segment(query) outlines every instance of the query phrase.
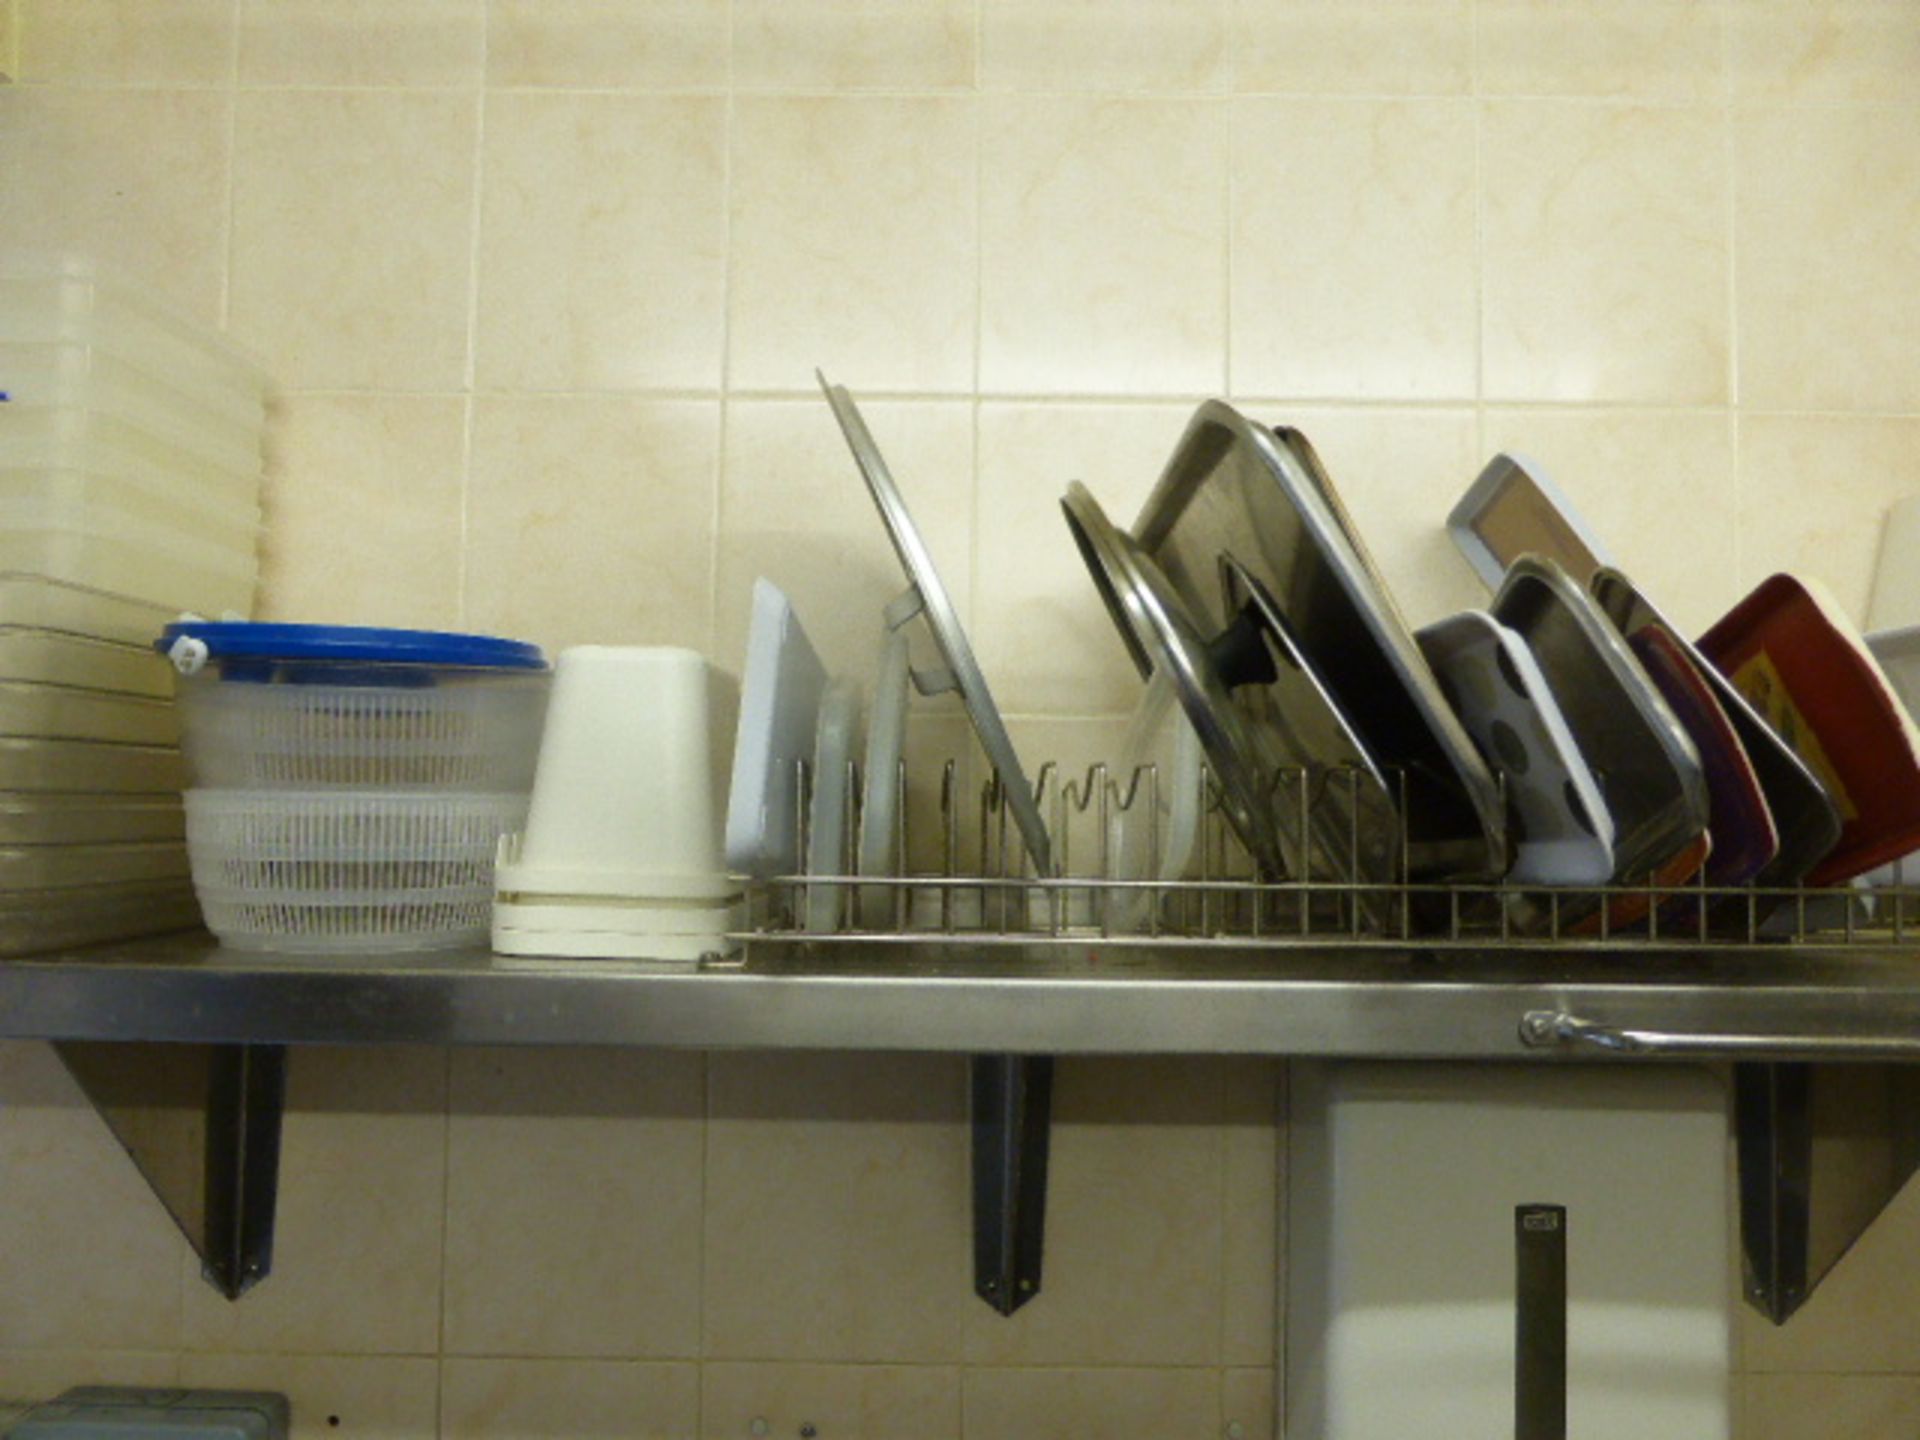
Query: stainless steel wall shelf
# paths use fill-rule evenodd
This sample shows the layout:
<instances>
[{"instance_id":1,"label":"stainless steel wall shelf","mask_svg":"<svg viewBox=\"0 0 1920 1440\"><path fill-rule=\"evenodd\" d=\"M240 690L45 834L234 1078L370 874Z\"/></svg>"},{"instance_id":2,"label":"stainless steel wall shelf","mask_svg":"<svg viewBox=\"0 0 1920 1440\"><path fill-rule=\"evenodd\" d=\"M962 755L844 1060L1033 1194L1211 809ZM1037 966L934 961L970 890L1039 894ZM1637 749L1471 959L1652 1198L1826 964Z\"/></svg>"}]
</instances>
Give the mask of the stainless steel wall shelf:
<instances>
[{"instance_id":1,"label":"stainless steel wall shelf","mask_svg":"<svg viewBox=\"0 0 1920 1440\"><path fill-rule=\"evenodd\" d=\"M621 962L517 962L477 950L343 959L252 956L224 950L197 933L0 962L0 1037L46 1039L87 1062L75 1072L206 1261L208 1278L230 1296L262 1276L271 1258L278 1100L237 1107L232 1083L143 1102L128 1086L176 1051L269 1056L297 1044L573 1045L934 1051L992 1056L1163 1053L1560 1062L1691 1058L1738 1061L1741 1206L1748 1299L1782 1323L1905 1182L1920 1154L1920 946L1839 944L1492 944L1488 948L1324 939L1247 943L1173 938L750 936L738 961L695 970ZM976 1288L1005 1313L1039 1289L1046 1128L1034 1096L983 1114L976 1072ZM1821 1168L1842 1142L1856 1161Z\"/></svg>"},{"instance_id":2,"label":"stainless steel wall shelf","mask_svg":"<svg viewBox=\"0 0 1920 1440\"><path fill-rule=\"evenodd\" d=\"M1511 946L1482 954L1315 940L1295 947L1151 940L934 944L836 939L750 940L743 965L699 970L624 962L507 962L479 950L342 959L252 956L223 950L197 933L0 962L0 1037L228 1044L526 1044L1078 1054L1165 1053L1444 1059L1583 1059L1691 1056L1752 1059L1913 1059L1920 1054L1920 950L1765 946L1704 951ZM1652 1043L1609 1045L1591 1039L1591 1026L1655 1037ZM1581 1021L1541 1042L1539 1013Z\"/></svg>"}]
</instances>

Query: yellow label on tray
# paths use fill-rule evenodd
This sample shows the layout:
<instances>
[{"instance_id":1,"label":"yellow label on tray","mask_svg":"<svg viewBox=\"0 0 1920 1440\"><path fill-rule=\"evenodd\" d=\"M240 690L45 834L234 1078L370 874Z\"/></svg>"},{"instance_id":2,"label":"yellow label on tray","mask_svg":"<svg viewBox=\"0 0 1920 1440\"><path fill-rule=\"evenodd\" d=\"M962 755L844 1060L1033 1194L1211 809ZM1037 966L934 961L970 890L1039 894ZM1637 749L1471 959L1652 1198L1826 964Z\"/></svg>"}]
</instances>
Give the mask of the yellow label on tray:
<instances>
[{"instance_id":1,"label":"yellow label on tray","mask_svg":"<svg viewBox=\"0 0 1920 1440\"><path fill-rule=\"evenodd\" d=\"M1736 668L1730 677L1734 686L1814 774L1826 790L1846 822L1858 818L1858 813L1814 730L1801 713L1771 657L1763 650Z\"/></svg>"}]
</instances>

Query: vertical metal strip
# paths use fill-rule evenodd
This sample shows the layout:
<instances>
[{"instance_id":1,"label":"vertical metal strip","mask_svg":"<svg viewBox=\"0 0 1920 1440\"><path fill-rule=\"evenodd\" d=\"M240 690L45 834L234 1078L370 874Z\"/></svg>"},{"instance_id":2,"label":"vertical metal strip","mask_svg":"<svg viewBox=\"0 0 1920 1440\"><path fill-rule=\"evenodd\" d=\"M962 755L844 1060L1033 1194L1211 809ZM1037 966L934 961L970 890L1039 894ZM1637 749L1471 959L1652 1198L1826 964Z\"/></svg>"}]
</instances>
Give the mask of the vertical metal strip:
<instances>
[{"instance_id":1,"label":"vertical metal strip","mask_svg":"<svg viewBox=\"0 0 1920 1440\"><path fill-rule=\"evenodd\" d=\"M286 1092L286 1050L283 1046L243 1045L215 1047L208 1079L203 1274L229 1298L237 1298L271 1270L282 1123Z\"/></svg>"},{"instance_id":2,"label":"vertical metal strip","mask_svg":"<svg viewBox=\"0 0 1920 1440\"><path fill-rule=\"evenodd\" d=\"M1522 1204L1515 1210L1516 1281L1515 1440L1567 1440L1567 1333L1566 1208L1550 1204Z\"/></svg>"},{"instance_id":3,"label":"vertical metal strip","mask_svg":"<svg viewBox=\"0 0 1920 1440\"><path fill-rule=\"evenodd\" d=\"M1049 1056L977 1055L971 1061L973 1221L976 1293L1002 1315L1010 1315L1040 1292L1050 1133L1053 1061Z\"/></svg>"},{"instance_id":4,"label":"vertical metal strip","mask_svg":"<svg viewBox=\"0 0 1920 1440\"><path fill-rule=\"evenodd\" d=\"M1735 1065L1735 1115L1741 1240L1747 1299L1777 1325L1783 1323L1803 1302L1808 1291L1809 1246L1812 1217L1812 1067L1804 1063L1749 1062Z\"/></svg>"}]
</instances>

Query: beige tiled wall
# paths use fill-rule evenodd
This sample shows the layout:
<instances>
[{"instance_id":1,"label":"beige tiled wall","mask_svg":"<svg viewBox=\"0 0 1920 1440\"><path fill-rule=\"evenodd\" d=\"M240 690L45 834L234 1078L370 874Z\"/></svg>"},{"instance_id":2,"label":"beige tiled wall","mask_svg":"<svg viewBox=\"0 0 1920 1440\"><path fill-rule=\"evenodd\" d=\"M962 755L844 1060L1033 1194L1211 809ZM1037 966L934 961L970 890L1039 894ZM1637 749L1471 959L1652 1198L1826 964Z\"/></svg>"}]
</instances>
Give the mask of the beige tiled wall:
<instances>
[{"instance_id":1,"label":"beige tiled wall","mask_svg":"<svg viewBox=\"0 0 1920 1440\"><path fill-rule=\"evenodd\" d=\"M284 388L272 420L265 614L492 628L557 644L595 639L695 644L737 664L748 583L764 572L788 586L836 666L865 667L897 572L811 383L816 364L863 395L1024 745L1081 756L1110 739L1136 688L1054 508L1065 482L1082 478L1121 516L1138 505L1194 400L1219 392L1312 434L1414 619L1477 600L1438 521L1492 448L1521 446L1545 460L1631 570L1696 627L1776 566L1819 574L1859 613L1885 503L1920 487L1920 11L1910 0L769 0L0 0L0 56L16 11L22 83L0 93L0 247L70 245L104 256L259 349ZM1274 1431L1274 1067L1260 1063L1110 1062L1064 1068L1046 1295L1010 1323L968 1298L962 1069L945 1058L367 1053L298 1056L277 1277L237 1308L202 1290L169 1226L43 1050L0 1049L0 1393L88 1377L276 1384L294 1392L304 1436L745 1435L863 1437L1268 1436ZM1793 1325L1745 1336L1749 1436L1904 1436L1920 1412L1920 1206L1907 1197ZM916 746L938 752L956 732L933 710Z\"/></svg>"}]
</instances>

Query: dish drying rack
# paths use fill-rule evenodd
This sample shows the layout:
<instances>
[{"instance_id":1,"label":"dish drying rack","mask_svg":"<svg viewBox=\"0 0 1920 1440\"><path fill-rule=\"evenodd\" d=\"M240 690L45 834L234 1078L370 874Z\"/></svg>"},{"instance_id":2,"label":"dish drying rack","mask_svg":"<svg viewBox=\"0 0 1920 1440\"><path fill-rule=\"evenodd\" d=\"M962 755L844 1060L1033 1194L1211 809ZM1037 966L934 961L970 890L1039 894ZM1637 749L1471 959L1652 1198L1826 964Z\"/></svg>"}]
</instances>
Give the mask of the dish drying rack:
<instances>
[{"instance_id":1,"label":"dish drying rack","mask_svg":"<svg viewBox=\"0 0 1920 1440\"><path fill-rule=\"evenodd\" d=\"M863 969L862 950L885 948L889 964L909 954L931 970L947 969L964 952L987 964L993 951L1011 949L1045 971L1093 945L1159 951L1164 962L1194 973L1227 956L1244 963L1250 952L1306 948L1537 957L1572 951L1685 957L1744 951L1905 951L1920 937L1920 889L1893 866L1893 884L1866 888L1662 883L1659 879L1575 887L1492 881L1425 881L1408 874L1408 789L1404 775L1387 775L1399 798L1391 806L1362 772L1336 767L1282 769L1267 780L1274 808L1313 859L1297 878L1264 878L1236 836L1206 768L1188 802L1197 818L1189 862L1178 878L1127 874L1115 830L1137 814L1145 823L1144 854L1160 855L1166 826L1159 770L1149 764L1124 775L1097 761L1081 770L1048 761L1037 770L1033 796L1048 825L1057 874L1037 875L1015 828L999 773L969 784L968 765L951 759L923 771L898 766L898 794L932 795L932 814L917 819L911 805L896 805L890 876L854 873L865 785L856 762L835 778L845 815L840 854L816 855L810 828L816 780L806 762L797 764L796 846L804 873L761 880L749 887L739 955L710 965L779 965L798 946L809 965Z\"/></svg>"},{"instance_id":2,"label":"dish drying rack","mask_svg":"<svg viewBox=\"0 0 1920 1440\"><path fill-rule=\"evenodd\" d=\"M1803 981L1815 956L1843 971L1912 960L1920 892L1901 883L1874 889L1642 883L1561 889L1499 882L1425 882L1409 876L1406 777L1388 774L1399 798L1392 806L1355 771L1292 769L1273 774L1269 789L1296 851L1313 857L1295 879L1260 877L1203 766L1198 780L1191 862L1180 878L1125 876L1114 820L1146 819L1145 855L1161 854L1162 777L1153 765L1124 774L1043 764L1033 786L1058 874L1034 874L996 771L977 784L951 759L930 773L896 769L897 794L933 791L932 813L917 823L913 805L894 805L893 877L852 874L864 788L857 763L832 777L845 818L840 853L817 856L808 829L817 778L799 763L796 847L806 872L751 885L738 956L722 963L769 975L1016 976L1015 985L1127 986L1181 1008L1212 986L1238 1000L1240 983L1284 973L1306 985L1396 982L1408 1013L1512 982L1544 981L1545 999L1509 1019L1520 1048L1548 1055L1710 1059L1732 1063L1746 1298L1777 1324L1788 1318L1906 1181L1920 1152L1920 1029L1860 1043L1816 1035L1813 1011L1769 1034L1723 1017L1770 966ZM1052 1060L1038 1055L980 1053L972 1059L976 1293L1006 1314L1033 1296L1041 1277ZM1582 1013L1582 979L1597 966L1631 989L1683 985L1699 1002L1674 1029L1597 1021ZM1848 1150L1852 1165L1815 1162ZM1815 1064L1805 1056L1879 1063Z\"/></svg>"}]
</instances>

